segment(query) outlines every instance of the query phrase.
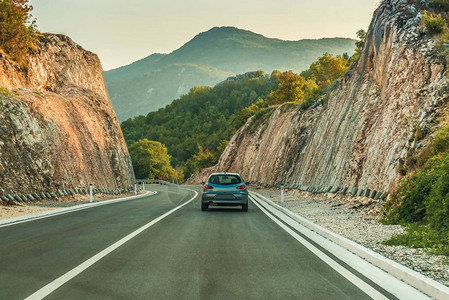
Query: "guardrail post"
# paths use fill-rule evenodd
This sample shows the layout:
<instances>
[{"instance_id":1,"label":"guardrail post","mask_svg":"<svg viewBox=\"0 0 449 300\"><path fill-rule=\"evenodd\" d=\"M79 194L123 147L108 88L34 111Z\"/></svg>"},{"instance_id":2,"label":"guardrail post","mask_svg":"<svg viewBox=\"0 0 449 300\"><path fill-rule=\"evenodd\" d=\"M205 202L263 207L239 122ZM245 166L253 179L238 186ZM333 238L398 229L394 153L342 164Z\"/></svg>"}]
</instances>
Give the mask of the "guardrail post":
<instances>
[{"instance_id":1,"label":"guardrail post","mask_svg":"<svg viewBox=\"0 0 449 300\"><path fill-rule=\"evenodd\" d=\"M93 201L93 184L90 184L89 187L89 193L90 197L89 198L89 202L92 203Z\"/></svg>"},{"instance_id":2,"label":"guardrail post","mask_svg":"<svg viewBox=\"0 0 449 300\"><path fill-rule=\"evenodd\" d=\"M142 189L145 190L145 183L146 182L142 181Z\"/></svg>"},{"instance_id":3,"label":"guardrail post","mask_svg":"<svg viewBox=\"0 0 449 300\"><path fill-rule=\"evenodd\" d=\"M282 183L281 188L281 203L284 203L284 186Z\"/></svg>"},{"instance_id":4,"label":"guardrail post","mask_svg":"<svg viewBox=\"0 0 449 300\"><path fill-rule=\"evenodd\" d=\"M137 183L135 183L134 186L134 192L136 196L137 194Z\"/></svg>"}]
</instances>

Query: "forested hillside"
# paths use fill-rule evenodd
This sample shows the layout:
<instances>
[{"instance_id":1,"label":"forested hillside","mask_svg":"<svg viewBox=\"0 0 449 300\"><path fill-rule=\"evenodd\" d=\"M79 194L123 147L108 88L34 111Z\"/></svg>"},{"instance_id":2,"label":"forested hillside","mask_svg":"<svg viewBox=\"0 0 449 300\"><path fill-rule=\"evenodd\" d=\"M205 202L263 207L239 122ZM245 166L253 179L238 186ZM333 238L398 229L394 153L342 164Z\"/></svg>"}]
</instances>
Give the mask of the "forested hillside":
<instances>
[{"instance_id":1,"label":"forested hillside","mask_svg":"<svg viewBox=\"0 0 449 300\"><path fill-rule=\"evenodd\" d=\"M199 34L183 46L169 54L154 54L127 66L105 72L105 78L111 100L120 121L139 115L144 115L165 106L173 100L188 92L194 86L212 86L231 76L257 70L262 70L268 74L273 70L300 72L308 68L311 63L326 52L334 55L345 53L352 55L354 48L354 41L347 38L327 38L315 40L286 41L268 38L252 32L231 27L215 27L206 32Z\"/></svg>"},{"instance_id":2,"label":"forested hillside","mask_svg":"<svg viewBox=\"0 0 449 300\"><path fill-rule=\"evenodd\" d=\"M162 143L168 148L168 152L172 157L172 165L182 167L185 175L189 176L194 170L212 165L217 161L227 142L235 131L235 120L239 111L263 98L266 98L277 86L279 77L266 75L262 70L230 78L212 88L205 86L192 88L188 94L182 96L169 105L154 112L125 121L121 125L126 140L129 147L134 143L144 138Z\"/></svg>"}]
</instances>

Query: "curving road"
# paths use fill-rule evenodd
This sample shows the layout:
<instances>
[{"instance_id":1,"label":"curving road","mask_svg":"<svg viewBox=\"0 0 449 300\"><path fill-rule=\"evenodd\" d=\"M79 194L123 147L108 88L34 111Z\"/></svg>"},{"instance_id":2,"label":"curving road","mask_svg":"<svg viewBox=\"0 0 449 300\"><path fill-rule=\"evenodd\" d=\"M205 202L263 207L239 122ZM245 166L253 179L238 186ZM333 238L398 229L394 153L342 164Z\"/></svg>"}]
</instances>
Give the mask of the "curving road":
<instances>
[{"instance_id":1,"label":"curving road","mask_svg":"<svg viewBox=\"0 0 449 300\"><path fill-rule=\"evenodd\" d=\"M200 211L200 200L194 191L174 186L149 186L158 194L140 199L106 205L10 226L0 227L0 299L38 299L44 297L48 299L372 299L396 299L393 295L360 276L377 291L369 295L318 257L284 230L251 202L247 213L241 212L240 208L212 208L206 212Z\"/></svg>"}]
</instances>

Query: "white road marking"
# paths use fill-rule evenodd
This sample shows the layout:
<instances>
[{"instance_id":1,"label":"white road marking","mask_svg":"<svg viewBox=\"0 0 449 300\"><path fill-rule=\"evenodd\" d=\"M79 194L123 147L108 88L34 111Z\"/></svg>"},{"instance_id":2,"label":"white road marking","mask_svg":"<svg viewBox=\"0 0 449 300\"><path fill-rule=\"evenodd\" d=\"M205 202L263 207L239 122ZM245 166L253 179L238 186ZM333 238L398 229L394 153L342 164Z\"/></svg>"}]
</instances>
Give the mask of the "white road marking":
<instances>
[{"instance_id":1,"label":"white road marking","mask_svg":"<svg viewBox=\"0 0 449 300\"><path fill-rule=\"evenodd\" d=\"M197 197L198 193L193 190L189 190L194 192L196 196L194 196L186 202L179 206L178 206L157 218L136 230L120 240L108 247L84 262L58 278L48 284L25 299L25 300L38 299L42 299L60 287L67 282L72 279L116 249L150 227L174 212L191 202Z\"/></svg>"},{"instance_id":2,"label":"white road marking","mask_svg":"<svg viewBox=\"0 0 449 300\"><path fill-rule=\"evenodd\" d=\"M383 299L389 299L375 289L339 264L328 256L299 235L283 223L276 218L263 207L257 201L250 198L255 205L271 219L294 238L336 271L352 283L369 296L374 299Z\"/></svg>"},{"instance_id":3,"label":"white road marking","mask_svg":"<svg viewBox=\"0 0 449 300\"><path fill-rule=\"evenodd\" d=\"M410 284L396 277L360 256L320 234L320 230L327 231L316 224L316 229L306 226L285 212L276 207L276 204L267 202L264 197L254 192L252 196L256 200L274 215L281 219L292 228L304 235L337 257L353 269L362 274L373 282L399 299L432 299L429 295ZM433 298L440 299L446 299L446 293L442 293ZM254 196L255 195L262 200L257 200ZM329 231L330 234L337 236L338 235ZM312 223L304 219L303 222L307 222Z\"/></svg>"}]
</instances>

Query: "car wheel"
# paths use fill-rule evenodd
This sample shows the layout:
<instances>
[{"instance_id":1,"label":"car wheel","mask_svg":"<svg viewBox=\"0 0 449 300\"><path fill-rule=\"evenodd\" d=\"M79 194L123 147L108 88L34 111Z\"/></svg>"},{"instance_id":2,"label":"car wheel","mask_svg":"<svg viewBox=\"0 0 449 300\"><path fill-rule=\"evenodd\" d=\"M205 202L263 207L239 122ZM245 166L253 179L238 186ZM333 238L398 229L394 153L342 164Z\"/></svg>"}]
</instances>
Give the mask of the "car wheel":
<instances>
[{"instance_id":1,"label":"car wheel","mask_svg":"<svg viewBox=\"0 0 449 300\"><path fill-rule=\"evenodd\" d=\"M206 203L202 203L201 208L202 211L206 211L208 208L208 204Z\"/></svg>"},{"instance_id":2,"label":"car wheel","mask_svg":"<svg viewBox=\"0 0 449 300\"><path fill-rule=\"evenodd\" d=\"M248 204L242 204L242 211L247 212L248 210Z\"/></svg>"}]
</instances>

